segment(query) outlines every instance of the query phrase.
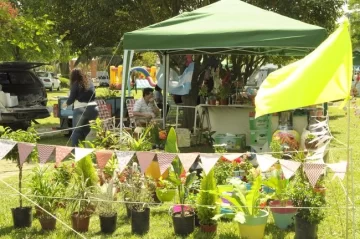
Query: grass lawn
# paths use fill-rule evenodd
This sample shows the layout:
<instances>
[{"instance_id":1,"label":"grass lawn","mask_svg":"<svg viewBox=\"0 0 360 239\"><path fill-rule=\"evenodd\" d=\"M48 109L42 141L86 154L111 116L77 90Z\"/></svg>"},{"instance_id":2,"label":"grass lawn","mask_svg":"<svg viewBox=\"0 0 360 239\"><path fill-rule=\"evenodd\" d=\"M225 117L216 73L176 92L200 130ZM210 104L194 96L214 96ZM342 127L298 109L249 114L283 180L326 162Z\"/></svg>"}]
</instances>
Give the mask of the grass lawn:
<instances>
[{"instance_id":1,"label":"grass lawn","mask_svg":"<svg viewBox=\"0 0 360 239\"><path fill-rule=\"evenodd\" d=\"M327 205L325 209L326 217L319 226L318 234L319 239L340 238L345 238L347 232L351 239L354 231L356 238L360 238L359 223L356 223L355 229L352 225L352 213L355 212L355 218L359 218L359 211L352 208L346 208L346 198L342 185L338 179L331 180L334 173L328 173L327 178L327 189L326 193ZM89 231L83 235L87 238L165 238L177 238L173 232L172 222L171 218L168 214L169 204L151 207L150 229L149 233L142 237L131 235L131 229L130 222L125 217L126 213L124 208L119 202L117 231L112 235L106 236L99 233L100 229L98 216L94 215L91 219ZM32 228L13 230L11 212L10 208L18 206L18 197L6 186L0 180L0 206L0 238L80 238L64 226L59 223L57 225L57 230L53 232L42 232L39 221L34 219ZM332 140L328 161L330 163L346 160L346 151L340 142L346 143L347 137L347 118L344 111L332 106L329 113L330 115L330 125L333 135L338 140ZM351 114L350 135L350 145L354 147L352 153L353 159L358 159L360 155L360 148L355 146L360 142L360 119L355 117L353 113ZM218 233L214 238L230 239L239 237L237 224L232 222L221 222L218 226ZM265 234L267 239L294 238L293 230L283 231L277 229L273 223L272 216L269 216ZM353 175L355 181L354 190L356 207L358 207L360 202L358 198L360 191L360 185L356 182L360 182L360 164L358 160L354 160L352 176L349 172L343 182L345 188L348 181ZM63 144L67 139L60 135L59 136L43 137L39 143L54 144ZM208 238L212 235L207 235L200 232L197 228L194 233L186 238ZM66 215L65 211L59 211L58 217L71 226L69 215ZM16 188L17 182L17 177L13 174L4 179ZM0 162L0 167L7 170L0 170L2 174L6 171L12 171L16 172L16 168L9 163L4 168ZM191 148L181 151L202 151L202 148ZM346 214L348 211L350 220L346 223ZM28 176L25 176L25 181L29 180ZM349 198L353 200L350 191ZM28 171L24 174L28 175ZM1 180L5 177L0 177Z\"/></svg>"}]
</instances>

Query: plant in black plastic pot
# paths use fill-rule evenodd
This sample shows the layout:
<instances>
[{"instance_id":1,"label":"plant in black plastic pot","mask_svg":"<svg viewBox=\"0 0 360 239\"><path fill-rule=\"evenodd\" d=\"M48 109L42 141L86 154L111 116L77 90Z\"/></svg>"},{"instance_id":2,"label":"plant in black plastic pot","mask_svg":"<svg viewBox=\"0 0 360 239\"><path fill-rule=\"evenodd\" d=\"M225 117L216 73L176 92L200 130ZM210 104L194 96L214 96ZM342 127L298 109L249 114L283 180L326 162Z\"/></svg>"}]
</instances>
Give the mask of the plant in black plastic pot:
<instances>
[{"instance_id":1,"label":"plant in black plastic pot","mask_svg":"<svg viewBox=\"0 0 360 239\"><path fill-rule=\"evenodd\" d=\"M33 169L29 186L32 195L36 196L32 199L41 207L36 207L36 212L43 230L54 230L56 226L56 221L55 214L58 208L59 198L62 196L63 188L62 184L58 181L56 179L53 174L49 171L49 167L41 167L39 166Z\"/></svg>"},{"instance_id":2,"label":"plant in black plastic pot","mask_svg":"<svg viewBox=\"0 0 360 239\"><path fill-rule=\"evenodd\" d=\"M325 213L322 207L326 206L326 201L324 195L314 190L303 170L303 166L300 166L293 180L292 186L289 192L290 199L291 199L295 207L299 207L296 214L295 219L295 239L317 239L317 230L318 224L325 218ZM304 162L303 153L297 153L295 158L299 161Z\"/></svg>"},{"instance_id":3,"label":"plant in black plastic pot","mask_svg":"<svg viewBox=\"0 0 360 239\"><path fill-rule=\"evenodd\" d=\"M214 168L206 175L203 171L203 176L201 180L200 191L198 195L197 206L197 214L199 218L201 231L206 232L212 233L216 233L217 227L217 221L212 219L218 212L218 207L217 202L218 196L214 193L217 187L216 182L214 175Z\"/></svg>"},{"instance_id":4,"label":"plant in black plastic pot","mask_svg":"<svg viewBox=\"0 0 360 239\"><path fill-rule=\"evenodd\" d=\"M15 147L7 154L6 158L16 162L19 169L19 180L18 184L19 188L19 207L11 209L13 218L14 228L31 227L32 221L32 207L23 207L22 188L23 164L25 162L20 162L20 158L18 149L19 148ZM26 131L21 130L13 131L7 127L1 137L3 139L15 141L17 142L36 143L39 138L35 129L31 127ZM39 158L36 150L33 150L30 154L26 159L26 161L35 161Z\"/></svg>"},{"instance_id":5,"label":"plant in black plastic pot","mask_svg":"<svg viewBox=\"0 0 360 239\"><path fill-rule=\"evenodd\" d=\"M132 167L128 167L125 181L119 183L120 191L124 194L124 198L126 202L126 206L131 216L131 225L132 233L141 235L147 233L150 227L150 209L148 204L154 201L153 200L152 193L147 186L148 184L147 178L139 171L137 163L133 163Z\"/></svg>"},{"instance_id":6,"label":"plant in black plastic pot","mask_svg":"<svg viewBox=\"0 0 360 239\"><path fill-rule=\"evenodd\" d=\"M117 216L115 199L116 193L116 187L115 189L113 180L108 181L110 182L105 183L101 186L100 187L100 193L96 196L99 200L97 207L97 210L99 214L101 232L106 233L113 233L116 229Z\"/></svg>"},{"instance_id":7,"label":"plant in black plastic pot","mask_svg":"<svg viewBox=\"0 0 360 239\"><path fill-rule=\"evenodd\" d=\"M182 235L188 235L194 231L195 221L194 212L189 206L185 206L186 200L189 194L189 189L192 184L196 178L196 172L189 173L185 174L182 167L181 161L177 158L172 162L172 166L169 172L168 180L172 182L177 188L178 198L178 205L174 205L172 216L174 227L175 234Z\"/></svg>"}]
</instances>

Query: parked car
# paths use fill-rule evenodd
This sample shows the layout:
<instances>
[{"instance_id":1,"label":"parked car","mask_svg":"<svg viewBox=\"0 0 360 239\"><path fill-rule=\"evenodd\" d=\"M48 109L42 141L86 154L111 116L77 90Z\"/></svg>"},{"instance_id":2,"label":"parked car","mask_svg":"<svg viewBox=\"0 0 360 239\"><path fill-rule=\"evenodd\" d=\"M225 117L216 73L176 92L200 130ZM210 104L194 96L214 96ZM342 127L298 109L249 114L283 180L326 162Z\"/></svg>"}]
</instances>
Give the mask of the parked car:
<instances>
[{"instance_id":1,"label":"parked car","mask_svg":"<svg viewBox=\"0 0 360 239\"><path fill-rule=\"evenodd\" d=\"M38 119L46 118L50 116L50 113L46 106L48 100L46 90L42 82L32 70L37 67L44 65L43 63L23 62L0 62L0 84L2 87L1 95L8 93L18 102L13 103L9 106L6 100L0 98L0 125L10 127L13 129L26 129L31 125L31 121Z\"/></svg>"},{"instance_id":2,"label":"parked car","mask_svg":"<svg viewBox=\"0 0 360 239\"><path fill-rule=\"evenodd\" d=\"M60 91L61 83L59 79L54 73L48 72L39 71L35 73L40 79L43 83L46 89L49 89L50 91L54 91L52 90L57 89L57 91Z\"/></svg>"}]
</instances>

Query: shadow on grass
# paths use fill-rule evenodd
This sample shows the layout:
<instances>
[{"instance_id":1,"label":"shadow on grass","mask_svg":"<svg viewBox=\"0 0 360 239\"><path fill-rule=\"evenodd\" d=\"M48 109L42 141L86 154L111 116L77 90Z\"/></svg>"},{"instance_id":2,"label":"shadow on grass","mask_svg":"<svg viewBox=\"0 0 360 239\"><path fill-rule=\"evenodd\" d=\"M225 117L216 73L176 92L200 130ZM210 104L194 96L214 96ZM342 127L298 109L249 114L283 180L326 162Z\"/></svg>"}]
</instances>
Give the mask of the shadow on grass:
<instances>
[{"instance_id":1,"label":"shadow on grass","mask_svg":"<svg viewBox=\"0 0 360 239\"><path fill-rule=\"evenodd\" d=\"M330 117L329 115L329 120L336 120L340 118L344 118L346 116L344 115L331 115Z\"/></svg>"},{"instance_id":2,"label":"shadow on grass","mask_svg":"<svg viewBox=\"0 0 360 239\"><path fill-rule=\"evenodd\" d=\"M265 234L268 235L272 235L272 238L286 238L287 234L293 231L294 229L294 224L290 225L288 229L284 230L279 229L274 223L267 223L265 229Z\"/></svg>"}]
</instances>

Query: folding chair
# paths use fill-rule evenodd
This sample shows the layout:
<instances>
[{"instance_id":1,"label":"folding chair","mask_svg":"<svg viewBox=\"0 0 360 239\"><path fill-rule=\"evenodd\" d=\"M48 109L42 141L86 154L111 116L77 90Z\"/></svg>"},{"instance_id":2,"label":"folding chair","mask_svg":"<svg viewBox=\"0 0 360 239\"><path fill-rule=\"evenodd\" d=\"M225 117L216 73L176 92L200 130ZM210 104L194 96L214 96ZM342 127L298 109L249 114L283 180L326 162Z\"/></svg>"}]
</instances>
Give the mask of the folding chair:
<instances>
[{"instance_id":1,"label":"folding chair","mask_svg":"<svg viewBox=\"0 0 360 239\"><path fill-rule=\"evenodd\" d=\"M99 112L99 116L98 116L102 121L103 127L108 130L114 130L115 126L114 117L112 117L110 112L108 108L105 100L96 100L98 106ZM111 119L113 120L110 120Z\"/></svg>"}]
</instances>

